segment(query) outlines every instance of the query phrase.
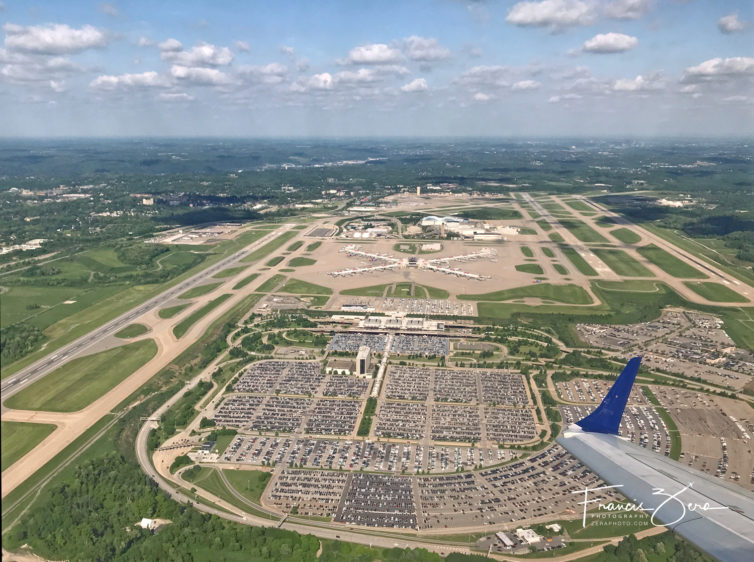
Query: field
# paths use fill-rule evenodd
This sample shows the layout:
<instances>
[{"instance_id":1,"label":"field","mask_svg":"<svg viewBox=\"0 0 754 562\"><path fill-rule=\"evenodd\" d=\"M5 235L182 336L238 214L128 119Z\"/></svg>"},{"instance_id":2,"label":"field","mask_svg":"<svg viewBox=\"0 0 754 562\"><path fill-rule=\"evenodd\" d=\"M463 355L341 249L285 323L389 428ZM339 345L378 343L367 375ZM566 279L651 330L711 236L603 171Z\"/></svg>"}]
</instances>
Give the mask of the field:
<instances>
[{"instance_id":1,"label":"field","mask_svg":"<svg viewBox=\"0 0 754 562\"><path fill-rule=\"evenodd\" d=\"M303 241L299 240L288 246L286 249L287 252L292 252L298 249L303 245ZM302 228L296 227L295 228L296 230L300 230Z\"/></svg>"},{"instance_id":2,"label":"field","mask_svg":"<svg viewBox=\"0 0 754 562\"><path fill-rule=\"evenodd\" d=\"M381 297L384 293L387 288L392 286L392 284L384 284L380 285L376 285L364 287L343 290L339 293L343 295L354 296Z\"/></svg>"},{"instance_id":3,"label":"field","mask_svg":"<svg viewBox=\"0 0 754 562\"><path fill-rule=\"evenodd\" d=\"M548 235L551 241L558 243L563 243L564 239L561 234L556 232L553 232Z\"/></svg>"},{"instance_id":4,"label":"field","mask_svg":"<svg viewBox=\"0 0 754 562\"><path fill-rule=\"evenodd\" d=\"M188 302L187 304L183 304L165 308L160 310L158 313L159 317L165 319L173 317L184 309L189 306Z\"/></svg>"},{"instance_id":5,"label":"field","mask_svg":"<svg viewBox=\"0 0 754 562\"><path fill-rule=\"evenodd\" d=\"M586 243L604 243L608 242L606 238L582 221L577 219L568 218L566 219L560 219L560 223L574 235L579 240Z\"/></svg>"},{"instance_id":6,"label":"field","mask_svg":"<svg viewBox=\"0 0 754 562\"><path fill-rule=\"evenodd\" d=\"M625 228L620 228L610 231L611 235L618 240L626 244L635 244L641 241L641 237L632 230Z\"/></svg>"},{"instance_id":7,"label":"field","mask_svg":"<svg viewBox=\"0 0 754 562\"><path fill-rule=\"evenodd\" d=\"M316 241L309 244L307 245L305 249L306 252L311 252L315 250L321 246L322 242L320 241Z\"/></svg>"},{"instance_id":8,"label":"field","mask_svg":"<svg viewBox=\"0 0 754 562\"><path fill-rule=\"evenodd\" d=\"M521 250L523 255L528 258L532 258L534 257L534 253L532 249L530 247L526 246L521 246Z\"/></svg>"},{"instance_id":9,"label":"field","mask_svg":"<svg viewBox=\"0 0 754 562\"><path fill-rule=\"evenodd\" d=\"M393 250L402 253L413 254L417 253L418 249L415 243L400 242L393 245Z\"/></svg>"},{"instance_id":10,"label":"field","mask_svg":"<svg viewBox=\"0 0 754 562\"><path fill-rule=\"evenodd\" d=\"M585 215L590 215L595 214L595 210L583 201L573 199L575 200L565 200L566 204L573 209Z\"/></svg>"},{"instance_id":11,"label":"field","mask_svg":"<svg viewBox=\"0 0 754 562\"><path fill-rule=\"evenodd\" d=\"M246 277L237 283L233 288L233 290L237 290L242 288L244 287L254 280L259 276L259 273L255 273Z\"/></svg>"},{"instance_id":12,"label":"field","mask_svg":"<svg viewBox=\"0 0 754 562\"><path fill-rule=\"evenodd\" d=\"M247 263L256 261L265 257L280 247L298 234L296 231L288 231L280 235L248 255L241 259L242 262Z\"/></svg>"},{"instance_id":13,"label":"field","mask_svg":"<svg viewBox=\"0 0 754 562\"><path fill-rule=\"evenodd\" d=\"M277 265L283 261L284 257L279 255L274 257L268 261L267 261L265 265L269 267L273 267Z\"/></svg>"},{"instance_id":14,"label":"field","mask_svg":"<svg viewBox=\"0 0 754 562\"><path fill-rule=\"evenodd\" d=\"M296 257L288 261L287 265L291 267L299 267L313 265L316 263L316 260L310 258L304 257Z\"/></svg>"},{"instance_id":15,"label":"field","mask_svg":"<svg viewBox=\"0 0 754 562\"><path fill-rule=\"evenodd\" d=\"M699 279L706 278L705 274L662 249L652 244L641 247L637 249L638 253L664 271L669 274L677 278L694 278Z\"/></svg>"},{"instance_id":16,"label":"field","mask_svg":"<svg viewBox=\"0 0 754 562\"><path fill-rule=\"evenodd\" d=\"M552 249L547 247L541 247L542 251L545 256L549 258L553 258L556 256L555 255Z\"/></svg>"},{"instance_id":17,"label":"field","mask_svg":"<svg viewBox=\"0 0 754 562\"><path fill-rule=\"evenodd\" d=\"M333 291L329 288L300 280L291 278L278 290L281 292L295 294L320 295L331 295Z\"/></svg>"},{"instance_id":18,"label":"field","mask_svg":"<svg viewBox=\"0 0 754 562\"><path fill-rule=\"evenodd\" d=\"M561 246L561 250L564 254L578 270L581 274L588 276L597 276L597 273L573 247L567 246Z\"/></svg>"},{"instance_id":19,"label":"field","mask_svg":"<svg viewBox=\"0 0 754 562\"><path fill-rule=\"evenodd\" d=\"M202 296L212 291L218 287L222 283L212 283L210 284L202 285L192 288L180 295L178 298L185 299L192 299L197 297Z\"/></svg>"},{"instance_id":20,"label":"field","mask_svg":"<svg viewBox=\"0 0 754 562\"><path fill-rule=\"evenodd\" d=\"M182 337L188 330L191 326L204 316L231 296L230 294L222 294L188 316L173 328L173 332L176 338Z\"/></svg>"},{"instance_id":21,"label":"field","mask_svg":"<svg viewBox=\"0 0 754 562\"><path fill-rule=\"evenodd\" d=\"M544 231L547 232L551 230L552 230L552 225L547 221L543 219L537 221L537 225Z\"/></svg>"},{"instance_id":22,"label":"field","mask_svg":"<svg viewBox=\"0 0 754 562\"><path fill-rule=\"evenodd\" d=\"M147 339L70 361L46 376L9 398L5 403L8 408L64 412L73 412L82 409L110 390L151 359L157 353L157 347L153 340Z\"/></svg>"},{"instance_id":23,"label":"field","mask_svg":"<svg viewBox=\"0 0 754 562\"><path fill-rule=\"evenodd\" d=\"M624 251L620 250L594 249L594 254L616 273L621 276L630 277L654 277L653 273Z\"/></svg>"},{"instance_id":24,"label":"field","mask_svg":"<svg viewBox=\"0 0 754 562\"><path fill-rule=\"evenodd\" d=\"M582 287L575 285L555 285L544 283L481 294L475 294L459 295L458 299L481 301L505 301L526 298L536 298L571 304L583 305L588 304L592 304L592 299L589 295Z\"/></svg>"},{"instance_id":25,"label":"field","mask_svg":"<svg viewBox=\"0 0 754 562\"><path fill-rule=\"evenodd\" d=\"M745 298L733 290L721 284L713 282L686 282L685 285L690 289L704 298L710 301L727 303L748 302Z\"/></svg>"},{"instance_id":26,"label":"field","mask_svg":"<svg viewBox=\"0 0 754 562\"><path fill-rule=\"evenodd\" d=\"M508 209L496 207L479 207L481 208L469 209L465 208L453 209L448 209L447 212L453 212L459 216L474 220L516 220L522 218L521 214L515 209Z\"/></svg>"},{"instance_id":27,"label":"field","mask_svg":"<svg viewBox=\"0 0 754 562\"><path fill-rule=\"evenodd\" d=\"M115 334L115 337L126 339L137 337L146 333L147 333L148 329L147 327L141 324L130 324Z\"/></svg>"},{"instance_id":28,"label":"field","mask_svg":"<svg viewBox=\"0 0 754 562\"><path fill-rule=\"evenodd\" d=\"M246 266L237 266L239 267L234 267L221 270L213 276L213 278L222 279L235 276L241 272L246 269Z\"/></svg>"},{"instance_id":29,"label":"field","mask_svg":"<svg viewBox=\"0 0 754 562\"><path fill-rule=\"evenodd\" d=\"M223 472L233 488L245 497L253 502L258 503L265 488L271 477L271 473L257 470L223 470Z\"/></svg>"},{"instance_id":30,"label":"field","mask_svg":"<svg viewBox=\"0 0 754 562\"><path fill-rule=\"evenodd\" d=\"M273 290L285 280L285 276L278 274L271 277L261 284L256 290L258 292L269 292Z\"/></svg>"},{"instance_id":31,"label":"field","mask_svg":"<svg viewBox=\"0 0 754 562\"><path fill-rule=\"evenodd\" d=\"M8 422L3 421L0 425L2 445L2 450L0 462L1 466L0 471L3 471L14 463L47 437L55 429L56 425L30 423Z\"/></svg>"},{"instance_id":32,"label":"field","mask_svg":"<svg viewBox=\"0 0 754 562\"><path fill-rule=\"evenodd\" d=\"M564 275L568 275L568 271L563 265L556 263L553 266L559 274Z\"/></svg>"},{"instance_id":33,"label":"field","mask_svg":"<svg viewBox=\"0 0 754 562\"><path fill-rule=\"evenodd\" d=\"M528 273L538 275L543 275L543 270L541 266L535 263L529 263L525 264L516 265L515 268L516 270L524 273Z\"/></svg>"}]
</instances>

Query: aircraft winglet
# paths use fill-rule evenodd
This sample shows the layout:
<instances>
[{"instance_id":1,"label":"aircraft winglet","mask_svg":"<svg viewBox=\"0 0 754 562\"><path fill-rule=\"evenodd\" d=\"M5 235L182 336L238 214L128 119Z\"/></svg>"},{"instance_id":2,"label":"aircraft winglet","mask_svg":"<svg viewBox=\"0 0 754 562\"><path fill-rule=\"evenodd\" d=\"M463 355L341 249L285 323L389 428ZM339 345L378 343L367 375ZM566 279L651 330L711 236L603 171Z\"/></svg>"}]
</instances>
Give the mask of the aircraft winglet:
<instances>
[{"instance_id":1,"label":"aircraft winglet","mask_svg":"<svg viewBox=\"0 0 754 562\"><path fill-rule=\"evenodd\" d=\"M597 433L618 434L619 425L632 387L641 362L641 357L637 356L629 360L626 366L606 395L599 406L590 414L577 423L584 431Z\"/></svg>"}]
</instances>

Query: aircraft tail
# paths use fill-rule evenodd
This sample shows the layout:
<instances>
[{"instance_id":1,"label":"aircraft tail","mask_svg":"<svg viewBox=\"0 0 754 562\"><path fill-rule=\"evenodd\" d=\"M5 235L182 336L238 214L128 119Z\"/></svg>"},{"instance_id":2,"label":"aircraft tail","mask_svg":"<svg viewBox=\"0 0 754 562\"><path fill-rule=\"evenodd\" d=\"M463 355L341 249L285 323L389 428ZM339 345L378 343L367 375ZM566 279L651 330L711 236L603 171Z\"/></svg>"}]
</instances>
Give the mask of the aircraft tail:
<instances>
[{"instance_id":1,"label":"aircraft tail","mask_svg":"<svg viewBox=\"0 0 754 562\"><path fill-rule=\"evenodd\" d=\"M584 431L600 433L617 434L622 416L631 390L641 362L641 356L630 359L625 367L598 407L590 414L577 423Z\"/></svg>"}]
</instances>

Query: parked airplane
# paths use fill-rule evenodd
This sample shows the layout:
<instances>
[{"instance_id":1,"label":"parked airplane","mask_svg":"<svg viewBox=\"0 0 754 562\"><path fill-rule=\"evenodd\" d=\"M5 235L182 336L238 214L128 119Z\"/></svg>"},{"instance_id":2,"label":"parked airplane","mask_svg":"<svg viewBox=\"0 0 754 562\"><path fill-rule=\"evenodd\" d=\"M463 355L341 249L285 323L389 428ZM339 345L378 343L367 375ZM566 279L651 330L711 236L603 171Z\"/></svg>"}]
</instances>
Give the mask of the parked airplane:
<instances>
[{"instance_id":1,"label":"parked airplane","mask_svg":"<svg viewBox=\"0 0 754 562\"><path fill-rule=\"evenodd\" d=\"M629 501L621 510L648 513L653 524L663 525L677 533L710 555L724 562L737 562L754 560L754 494L636 445L618 436L618 428L642 358L634 357L628 363L600 404L593 412L575 424L571 424L556 441L589 467L615 490L627 497ZM595 506L605 514L614 506L604 505L589 496L591 489L574 492L582 495L583 517L586 523L587 509Z\"/></svg>"}]
</instances>

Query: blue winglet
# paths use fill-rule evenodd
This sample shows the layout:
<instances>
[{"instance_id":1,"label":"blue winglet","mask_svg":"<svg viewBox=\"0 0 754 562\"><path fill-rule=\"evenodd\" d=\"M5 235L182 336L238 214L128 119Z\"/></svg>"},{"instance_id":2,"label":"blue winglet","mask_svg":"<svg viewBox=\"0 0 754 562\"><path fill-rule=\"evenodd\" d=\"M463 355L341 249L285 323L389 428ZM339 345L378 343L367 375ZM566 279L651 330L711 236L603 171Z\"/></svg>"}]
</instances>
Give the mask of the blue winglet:
<instances>
[{"instance_id":1,"label":"blue winglet","mask_svg":"<svg viewBox=\"0 0 754 562\"><path fill-rule=\"evenodd\" d=\"M584 431L617 435L620 423L627 401L641 362L641 356L630 359L625 367L598 407L593 412L577 423Z\"/></svg>"}]
</instances>

